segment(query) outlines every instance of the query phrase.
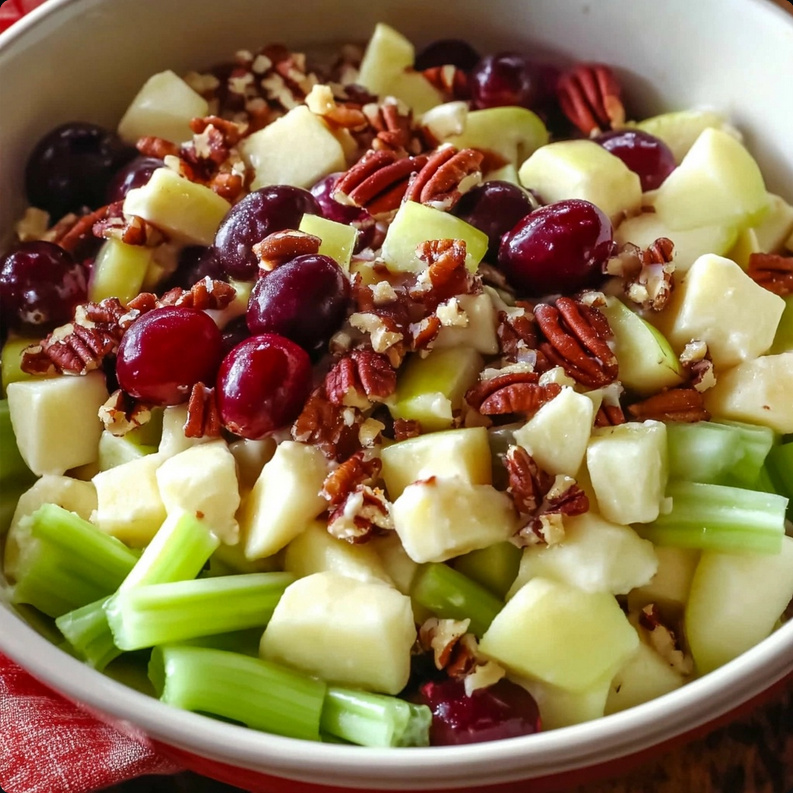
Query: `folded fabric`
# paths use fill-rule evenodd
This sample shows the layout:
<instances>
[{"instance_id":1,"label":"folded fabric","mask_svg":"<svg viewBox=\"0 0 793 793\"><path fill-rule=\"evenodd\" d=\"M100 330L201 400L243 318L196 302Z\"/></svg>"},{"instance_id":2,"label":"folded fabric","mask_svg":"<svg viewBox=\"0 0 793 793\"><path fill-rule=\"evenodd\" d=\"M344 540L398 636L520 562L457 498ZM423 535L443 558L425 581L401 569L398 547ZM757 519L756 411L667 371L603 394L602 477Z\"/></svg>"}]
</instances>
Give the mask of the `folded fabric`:
<instances>
[{"instance_id":1,"label":"folded fabric","mask_svg":"<svg viewBox=\"0 0 793 793\"><path fill-rule=\"evenodd\" d=\"M43 0L5 0L0 6L0 34L21 18L27 13L41 4Z\"/></svg>"}]
</instances>

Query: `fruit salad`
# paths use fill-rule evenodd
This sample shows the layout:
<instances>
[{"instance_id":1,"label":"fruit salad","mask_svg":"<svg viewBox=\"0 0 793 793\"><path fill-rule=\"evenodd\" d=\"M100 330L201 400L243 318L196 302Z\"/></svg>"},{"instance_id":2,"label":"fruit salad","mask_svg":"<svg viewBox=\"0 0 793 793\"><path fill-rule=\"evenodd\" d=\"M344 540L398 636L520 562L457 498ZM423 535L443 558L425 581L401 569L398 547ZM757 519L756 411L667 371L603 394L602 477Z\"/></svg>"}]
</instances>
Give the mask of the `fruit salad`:
<instances>
[{"instance_id":1,"label":"fruit salad","mask_svg":"<svg viewBox=\"0 0 793 793\"><path fill-rule=\"evenodd\" d=\"M289 737L382 747L462 744L526 735L589 721L648 702L734 660L791 617L793 550L789 503L793 484L793 205L769 191L738 130L718 111L693 109L636 119L615 71L603 63L547 64L510 51L481 56L467 41L437 41L421 52L390 26L378 25L366 47L346 46L324 64L275 43L202 72L155 74L140 88L114 132L81 120L58 126L33 147L26 168L27 210L0 262L3 399L0 403L2 578L10 603L66 652L177 707Z\"/></svg>"}]
</instances>

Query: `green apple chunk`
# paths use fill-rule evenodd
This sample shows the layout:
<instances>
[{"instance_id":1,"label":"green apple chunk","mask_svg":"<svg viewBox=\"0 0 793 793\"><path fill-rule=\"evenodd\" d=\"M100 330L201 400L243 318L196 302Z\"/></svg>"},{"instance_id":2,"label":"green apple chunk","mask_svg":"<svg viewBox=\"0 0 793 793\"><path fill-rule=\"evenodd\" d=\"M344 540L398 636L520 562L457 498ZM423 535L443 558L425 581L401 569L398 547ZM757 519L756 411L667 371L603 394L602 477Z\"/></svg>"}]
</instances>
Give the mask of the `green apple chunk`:
<instances>
[{"instance_id":1,"label":"green apple chunk","mask_svg":"<svg viewBox=\"0 0 793 793\"><path fill-rule=\"evenodd\" d=\"M166 408L163 412L162 421L162 429L158 452L165 459L172 457L194 446L213 441L210 436L202 436L198 438L188 438L185 434L184 429L187 419L187 405L178 405Z\"/></svg>"},{"instance_id":2,"label":"green apple chunk","mask_svg":"<svg viewBox=\"0 0 793 793\"><path fill-rule=\"evenodd\" d=\"M140 293L147 272L152 261L152 249L144 246L126 244L120 240L112 238L106 241L98 253L92 270L89 288L89 299L96 302L109 297L116 297L125 304Z\"/></svg>"},{"instance_id":3,"label":"green apple chunk","mask_svg":"<svg viewBox=\"0 0 793 793\"><path fill-rule=\"evenodd\" d=\"M740 266L743 270L747 270L749 265L751 255L760 251L759 243L754 229L747 227L740 230L733 246L726 255L726 258L730 259Z\"/></svg>"},{"instance_id":4,"label":"green apple chunk","mask_svg":"<svg viewBox=\"0 0 793 793\"><path fill-rule=\"evenodd\" d=\"M656 193L654 205L662 220L673 229L689 229L716 224L738 225L755 225L768 209L769 202L762 175L757 164L742 144L729 134L711 127L702 133L681 163L667 178Z\"/></svg>"},{"instance_id":5,"label":"green apple chunk","mask_svg":"<svg viewBox=\"0 0 793 793\"><path fill-rule=\"evenodd\" d=\"M270 556L284 547L303 531L319 515L327 508L327 501L319 495L328 472L328 464L322 452L316 447L286 440L279 445L273 457L264 467L253 489L243 503L238 518L247 558L253 560Z\"/></svg>"},{"instance_id":6,"label":"green apple chunk","mask_svg":"<svg viewBox=\"0 0 793 793\"><path fill-rule=\"evenodd\" d=\"M543 470L554 475L562 474L574 477L580 468L584 458L591 433L594 415L594 406L591 399L569 387L564 387L559 395L543 406L525 425L514 432L515 442L526 450Z\"/></svg>"},{"instance_id":7,"label":"green apple chunk","mask_svg":"<svg viewBox=\"0 0 793 793\"><path fill-rule=\"evenodd\" d=\"M108 397L104 376L97 371L82 377L61 376L49 379L37 379L10 383L7 389L10 418L19 451L27 467L36 475L52 474L59 475L70 469L96 462L102 425L97 413Z\"/></svg>"},{"instance_id":8,"label":"green apple chunk","mask_svg":"<svg viewBox=\"0 0 793 793\"><path fill-rule=\"evenodd\" d=\"M649 523L658 517L664 496L668 474L666 424L657 421L630 422L614 427L595 428L587 450L587 466L600 512L606 519L618 524Z\"/></svg>"},{"instance_id":9,"label":"green apple chunk","mask_svg":"<svg viewBox=\"0 0 793 793\"><path fill-rule=\"evenodd\" d=\"M488 236L464 221L448 213L411 201L402 204L388 230L382 249L382 256L388 269L394 272L420 272L426 269L427 264L419 259L416 249L419 244L428 240L457 239L464 241L466 245L466 268L474 273L488 250Z\"/></svg>"},{"instance_id":10,"label":"green apple chunk","mask_svg":"<svg viewBox=\"0 0 793 793\"><path fill-rule=\"evenodd\" d=\"M523 585L534 578L541 577L571 585L587 592L605 592L615 595L626 594L633 589L650 583L658 568L658 563L652 543L642 539L629 527L612 523L592 513L564 519L564 537L561 542L552 545L527 547L523 552L518 576L510 591L510 595L516 594Z\"/></svg>"},{"instance_id":11,"label":"green apple chunk","mask_svg":"<svg viewBox=\"0 0 793 793\"><path fill-rule=\"evenodd\" d=\"M769 194L769 211L759 224L754 227L759 251L763 252L774 253L783 249L788 238L793 232L793 207L778 195Z\"/></svg>"},{"instance_id":12,"label":"green apple chunk","mask_svg":"<svg viewBox=\"0 0 793 793\"><path fill-rule=\"evenodd\" d=\"M456 476L472 484L492 484L491 456L486 428L476 427L436 432L409 439L384 447L381 453L382 475L389 498L393 500L399 497L407 486L414 482L434 476L447 477Z\"/></svg>"},{"instance_id":13,"label":"green apple chunk","mask_svg":"<svg viewBox=\"0 0 793 793\"><path fill-rule=\"evenodd\" d=\"M118 135L128 144L135 145L139 138L147 136L160 137L177 144L192 140L193 134L189 123L194 118L206 117L209 113L208 102L172 71L168 70L151 76L133 100L120 122L118 128Z\"/></svg>"},{"instance_id":14,"label":"green apple chunk","mask_svg":"<svg viewBox=\"0 0 793 793\"><path fill-rule=\"evenodd\" d=\"M105 429L100 437L99 444L98 465L100 471L105 471L139 458L157 452L157 446L142 443L131 433L121 436L115 436Z\"/></svg>"},{"instance_id":15,"label":"green apple chunk","mask_svg":"<svg viewBox=\"0 0 793 793\"><path fill-rule=\"evenodd\" d=\"M642 194L639 176L628 168L621 160L596 143L586 140L555 142L540 148L520 166L519 177L522 185L537 191L547 204L567 199L581 199L593 203L613 220L627 213L633 213L640 207Z\"/></svg>"},{"instance_id":16,"label":"green apple chunk","mask_svg":"<svg viewBox=\"0 0 793 793\"><path fill-rule=\"evenodd\" d=\"M286 588L261 639L260 651L261 657L336 683L392 695L399 693L409 681L411 651L416 639L416 632L409 598L386 584L359 581L330 572L321 572L299 579Z\"/></svg>"},{"instance_id":17,"label":"green apple chunk","mask_svg":"<svg viewBox=\"0 0 793 793\"><path fill-rule=\"evenodd\" d=\"M666 113L646 119L636 124L637 128L655 136L661 140L669 147L679 164L703 132L707 129L717 129L737 137L738 133L732 128L721 114L708 110L686 110Z\"/></svg>"},{"instance_id":18,"label":"green apple chunk","mask_svg":"<svg viewBox=\"0 0 793 793\"><path fill-rule=\"evenodd\" d=\"M451 324L443 326L432 344L433 349L443 349L462 346L469 347L484 355L496 355L499 351L499 344L497 336L498 313L489 293L462 295L455 298L458 307L463 316L463 324L459 326Z\"/></svg>"},{"instance_id":19,"label":"green apple chunk","mask_svg":"<svg viewBox=\"0 0 793 793\"><path fill-rule=\"evenodd\" d=\"M408 555L417 563L442 562L465 553L507 540L518 531L518 517L510 498L489 485L473 485L461 477L432 477L426 480L409 485L393 503L392 512L395 528Z\"/></svg>"},{"instance_id":20,"label":"green apple chunk","mask_svg":"<svg viewBox=\"0 0 793 793\"><path fill-rule=\"evenodd\" d=\"M584 691L571 691L537 680L531 680L527 678L511 678L516 682L528 690L536 701L539 709L543 731L558 729L595 720L603 716L610 689L610 681L608 677L596 682Z\"/></svg>"},{"instance_id":21,"label":"green apple chunk","mask_svg":"<svg viewBox=\"0 0 793 793\"><path fill-rule=\"evenodd\" d=\"M686 635L699 673L704 674L721 666L748 650L768 636L793 596L793 538L785 536L781 553L773 555L763 554L737 554L704 552L694 577L685 617Z\"/></svg>"},{"instance_id":22,"label":"green apple chunk","mask_svg":"<svg viewBox=\"0 0 793 793\"><path fill-rule=\"evenodd\" d=\"M534 679L574 692L583 692L616 672L635 651L639 643L638 636L612 595L605 593L589 593L569 585L542 578L534 578L519 590L496 617L480 641L480 650L514 674Z\"/></svg>"},{"instance_id":23,"label":"green apple chunk","mask_svg":"<svg viewBox=\"0 0 793 793\"><path fill-rule=\"evenodd\" d=\"M785 308L774 338L774 342L770 351L771 354L777 354L785 352L793 351L793 295L785 297Z\"/></svg>"},{"instance_id":24,"label":"green apple chunk","mask_svg":"<svg viewBox=\"0 0 793 793\"><path fill-rule=\"evenodd\" d=\"M357 240L358 232L354 227L329 220L315 215L305 214L302 218L299 226L299 230L320 238L321 242L319 253L331 257L345 272L349 272L351 258Z\"/></svg>"},{"instance_id":25,"label":"green apple chunk","mask_svg":"<svg viewBox=\"0 0 793 793\"><path fill-rule=\"evenodd\" d=\"M628 595L628 606L630 611L635 612L650 604L655 604L663 613L675 618L680 615L688 599L692 581L700 556L700 551L696 549L656 546L655 553L658 563L657 572L650 582L634 589Z\"/></svg>"},{"instance_id":26,"label":"green apple chunk","mask_svg":"<svg viewBox=\"0 0 793 793\"><path fill-rule=\"evenodd\" d=\"M183 178L167 168L161 168L154 171L149 181L144 186L130 190L125 199L123 209L125 214L139 216L161 229L173 239L187 245L211 245L221 222L231 207L227 201L206 187Z\"/></svg>"},{"instance_id":27,"label":"green apple chunk","mask_svg":"<svg viewBox=\"0 0 793 793\"><path fill-rule=\"evenodd\" d=\"M23 371L21 367L23 352L28 346L39 343L39 339L17 338L9 338L2 347L2 353L0 357L0 380L2 384L2 393L4 396L10 383L40 379Z\"/></svg>"},{"instance_id":28,"label":"green apple chunk","mask_svg":"<svg viewBox=\"0 0 793 793\"><path fill-rule=\"evenodd\" d=\"M476 382L484 364L481 355L471 348L462 347L431 351L425 359L415 354L408 360L400 373L394 401L388 405L393 418L418 420L426 433L449 428L453 422L453 411L461 408L464 395Z\"/></svg>"},{"instance_id":29,"label":"green apple chunk","mask_svg":"<svg viewBox=\"0 0 793 793\"><path fill-rule=\"evenodd\" d=\"M770 349L785 306L784 300L756 283L734 262L725 258L709 254L701 257L694 263L675 292L664 313L663 324L667 337L676 351L681 352L686 345L695 338L706 342L715 367L722 370L753 359Z\"/></svg>"},{"instance_id":30,"label":"green apple chunk","mask_svg":"<svg viewBox=\"0 0 793 793\"><path fill-rule=\"evenodd\" d=\"M617 298L609 297L607 305L600 309L609 321L613 334L613 350L618 362L620 378L625 388L642 396L646 396L680 384L683 380L683 369L669 342L658 330L633 312Z\"/></svg>"}]
</instances>

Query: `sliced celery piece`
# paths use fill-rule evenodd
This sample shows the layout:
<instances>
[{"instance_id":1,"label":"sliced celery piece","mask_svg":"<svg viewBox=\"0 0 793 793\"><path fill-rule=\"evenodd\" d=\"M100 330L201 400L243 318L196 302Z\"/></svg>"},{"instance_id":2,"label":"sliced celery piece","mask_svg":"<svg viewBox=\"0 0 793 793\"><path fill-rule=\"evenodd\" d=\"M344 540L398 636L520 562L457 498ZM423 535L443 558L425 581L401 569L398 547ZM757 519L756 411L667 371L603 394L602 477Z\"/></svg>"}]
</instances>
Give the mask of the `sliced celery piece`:
<instances>
[{"instance_id":1,"label":"sliced celery piece","mask_svg":"<svg viewBox=\"0 0 793 793\"><path fill-rule=\"evenodd\" d=\"M414 580L410 595L414 600L440 618L448 618L460 620L470 619L469 630L477 636L482 636L504 604L486 589L461 573L444 564L432 563L426 565L418 574Z\"/></svg>"},{"instance_id":2,"label":"sliced celery piece","mask_svg":"<svg viewBox=\"0 0 793 793\"><path fill-rule=\"evenodd\" d=\"M416 705L394 697L335 687L330 687L327 691L321 719L321 728L324 733L354 744L371 747L428 746L432 713L426 705Z\"/></svg>"},{"instance_id":3,"label":"sliced celery piece","mask_svg":"<svg viewBox=\"0 0 793 793\"><path fill-rule=\"evenodd\" d=\"M453 565L454 569L486 588L500 599L504 598L517 577L521 560L521 549L509 542L501 542L488 547L470 552L454 560Z\"/></svg>"},{"instance_id":4,"label":"sliced celery piece","mask_svg":"<svg viewBox=\"0 0 793 793\"><path fill-rule=\"evenodd\" d=\"M56 619L56 625L73 649L76 655L86 661L95 669L102 670L122 653L115 645L108 623L104 607L110 598L104 598L64 614Z\"/></svg>"},{"instance_id":5,"label":"sliced celery piece","mask_svg":"<svg viewBox=\"0 0 793 793\"><path fill-rule=\"evenodd\" d=\"M239 722L255 729L295 738L318 741L320 722L327 687L325 683L260 659L216 649L172 645L154 648L149 668L149 676L161 701L186 710L203 712Z\"/></svg>"},{"instance_id":6,"label":"sliced celery piece","mask_svg":"<svg viewBox=\"0 0 793 793\"><path fill-rule=\"evenodd\" d=\"M780 553L785 530L785 514L787 499L781 496L749 490L710 484L679 482L670 484L666 495L672 499L672 509L652 523L634 526L640 535L656 544L721 551L748 551L770 553Z\"/></svg>"},{"instance_id":7,"label":"sliced celery piece","mask_svg":"<svg viewBox=\"0 0 793 793\"><path fill-rule=\"evenodd\" d=\"M776 492L789 499L788 506L788 517L793 520L793 440L778 446L771 450L766 461L766 468L768 476Z\"/></svg>"},{"instance_id":8,"label":"sliced celery piece","mask_svg":"<svg viewBox=\"0 0 793 793\"><path fill-rule=\"evenodd\" d=\"M132 587L121 591L106 604L105 608L116 645L123 650L128 651L215 634L266 626L285 588L295 579L289 573L258 573Z\"/></svg>"}]
</instances>

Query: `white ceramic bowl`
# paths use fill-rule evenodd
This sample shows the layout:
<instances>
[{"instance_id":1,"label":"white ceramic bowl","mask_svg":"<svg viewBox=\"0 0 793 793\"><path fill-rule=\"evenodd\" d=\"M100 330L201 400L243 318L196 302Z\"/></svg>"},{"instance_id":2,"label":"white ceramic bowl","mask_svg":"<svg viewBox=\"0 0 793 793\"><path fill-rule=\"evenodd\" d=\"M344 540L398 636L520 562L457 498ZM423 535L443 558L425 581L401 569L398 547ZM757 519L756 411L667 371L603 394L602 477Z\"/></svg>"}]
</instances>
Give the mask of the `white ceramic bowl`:
<instances>
[{"instance_id":1,"label":"white ceramic bowl","mask_svg":"<svg viewBox=\"0 0 793 793\"><path fill-rule=\"evenodd\" d=\"M555 51L579 60L601 60L617 66L636 114L708 105L725 111L743 132L772 189L793 201L793 153L789 139L793 118L793 96L788 77L793 71L793 19L765 0L563 0L456 0L452 3L429 3L419 0L271 2L267 0L51 0L0 38L0 239L7 235L23 207L22 171L27 154L40 136L61 122L80 119L113 125L146 77L167 67L182 72L219 62L241 47L255 48L276 39L299 47L366 39L377 21L389 22L420 44L439 37L467 37L484 52L512 48L538 52ZM532 778L531 791L555 789L566 782L592 778L594 767L659 746L710 723L753 698L793 671L793 623L787 625L744 656L678 691L634 709L587 724L529 737L457 748L382 750L306 743L259 733L175 710L100 675L48 644L0 601L0 649L47 684L132 733L146 735L192 767L259 791L313 789L271 777L357 788L408 790L492 786Z\"/></svg>"}]
</instances>

